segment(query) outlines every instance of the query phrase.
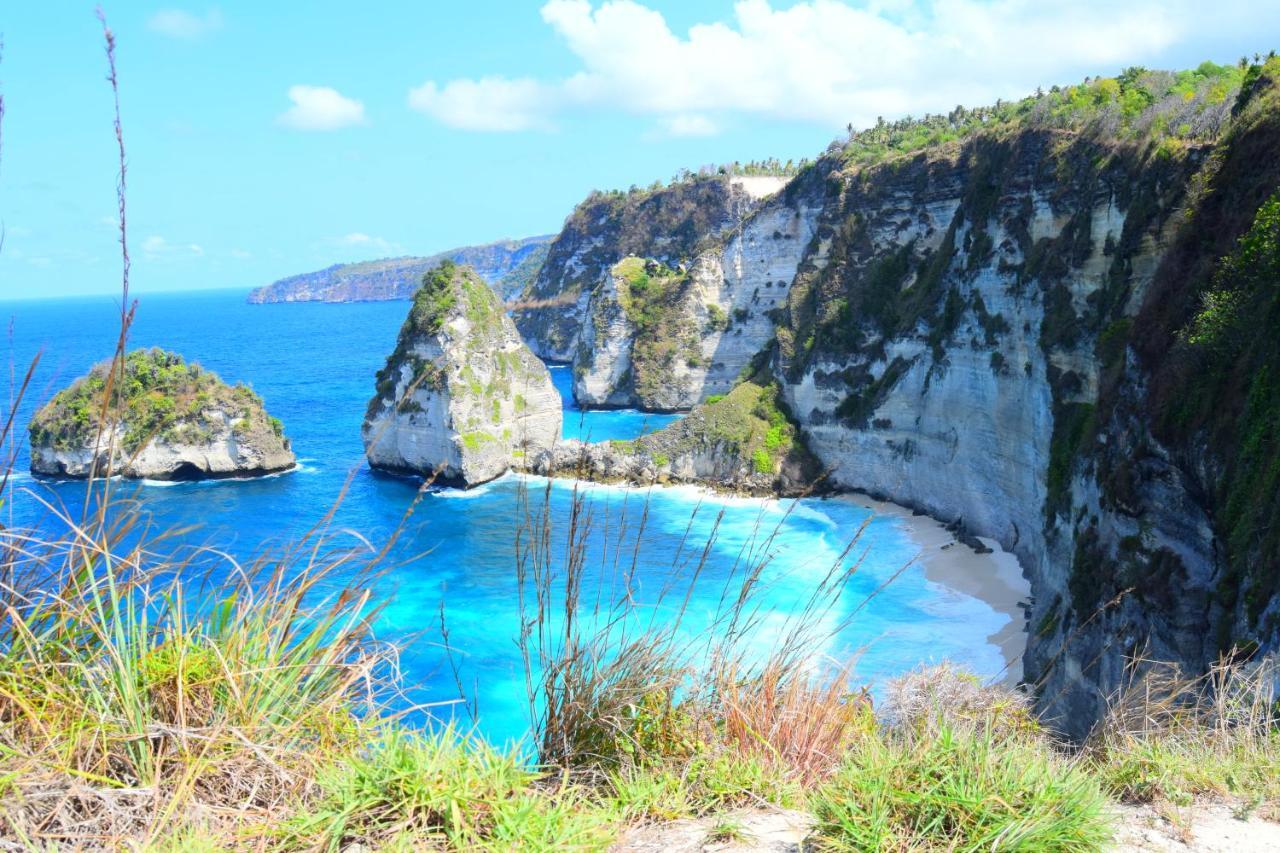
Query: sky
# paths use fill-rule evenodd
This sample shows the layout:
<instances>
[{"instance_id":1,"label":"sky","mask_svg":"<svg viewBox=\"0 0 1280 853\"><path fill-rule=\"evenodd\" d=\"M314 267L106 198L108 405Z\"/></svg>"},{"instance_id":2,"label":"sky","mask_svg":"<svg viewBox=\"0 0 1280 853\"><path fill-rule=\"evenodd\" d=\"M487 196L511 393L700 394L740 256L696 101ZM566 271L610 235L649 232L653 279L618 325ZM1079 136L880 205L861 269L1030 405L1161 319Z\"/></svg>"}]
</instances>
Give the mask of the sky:
<instances>
[{"instance_id":1,"label":"sky","mask_svg":"<svg viewBox=\"0 0 1280 853\"><path fill-rule=\"evenodd\" d=\"M225 0L214 5L105 0L102 7L116 36L123 128L128 154L128 231L136 292L254 286L339 262L440 251L451 247L555 231L587 192L667 179L682 169L752 159L813 157L851 124L984 104L1135 65L1178 69L1280 48L1280 0L1049 2L1045 0L674 0L394 0L297 3ZM101 30L91 2L6 0L0 7L0 92L5 100L0 136L0 299L117 293L120 261L115 216L116 152Z\"/></svg>"}]
</instances>

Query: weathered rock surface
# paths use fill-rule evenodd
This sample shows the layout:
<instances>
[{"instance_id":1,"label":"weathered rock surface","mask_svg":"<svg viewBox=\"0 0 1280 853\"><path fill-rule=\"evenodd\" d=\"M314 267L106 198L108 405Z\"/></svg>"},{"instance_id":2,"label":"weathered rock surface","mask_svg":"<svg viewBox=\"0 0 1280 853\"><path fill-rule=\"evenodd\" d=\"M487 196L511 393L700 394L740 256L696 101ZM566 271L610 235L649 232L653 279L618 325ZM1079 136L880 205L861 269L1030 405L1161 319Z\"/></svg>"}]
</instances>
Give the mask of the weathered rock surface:
<instances>
[{"instance_id":1,"label":"weathered rock surface","mask_svg":"<svg viewBox=\"0 0 1280 853\"><path fill-rule=\"evenodd\" d=\"M574 440L562 442L548 450L529 457L528 469L538 474L567 476L606 482L620 481L638 484L694 483L733 493L792 495L812 492L820 477L820 466L805 447L787 413L779 408L778 389L762 375L761 382L743 381L727 395L698 406L688 416L656 432L634 440L587 443Z\"/></svg>"},{"instance_id":2,"label":"weathered rock surface","mask_svg":"<svg viewBox=\"0 0 1280 853\"><path fill-rule=\"evenodd\" d=\"M783 179L759 177L746 184L742 178L707 177L646 193L595 195L579 206L553 244L546 264L524 298L530 307L517 313L517 323L533 349L545 358L574 362L578 403L585 406L624 406L663 411L688 409L709 395L727 393L748 363L773 336L772 313L781 308L821 207L809 207L806 193L776 193ZM646 271L645 293L636 292L635 265ZM629 311L630 303L645 303L645 311Z\"/></svg>"},{"instance_id":3,"label":"weathered rock surface","mask_svg":"<svg viewBox=\"0 0 1280 853\"><path fill-rule=\"evenodd\" d=\"M683 210L679 235L666 241L652 233L662 204L688 200L690 189L582 206L553 246L538 283L542 299L570 296L552 322L526 320L523 327L544 353L575 362L578 397L586 404L678 408L724 390L756 352L765 349L783 398L834 486L857 489L954 521L1018 554L1034 591L1026 669L1049 719L1078 735L1092 723L1133 656L1174 661L1195 672L1235 646L1272 652L1280 646L1280 342L1280 212L1268 213L1280 179L1280 60L1252 69L1238 98L1228 75L1214 70L1191 91L1159 71L1079 87L1100 106L1081 108L1064 92L990 110L931 119L934 130L877 128L828 154L775 195L732 210L728 194L707 194L705 214ZM592 448L589 465L628 478L660 468ZM653 384L635 371L640 344L656 328L650 343L667 349ZM628 299L648 290L659 279L658 319L638 322ZM1148 106L1126 114L1115 100L1125 88ZM625 264L639 262L650 280L632 288ZM896 143L936 133L942 144Z\"/></svg>"},{"instance_id":4,"label":"weathered rock surface","mask_svg":"<svg viewBox=\"0 0 1280 853\"><path fill-rule=\"evenodd\" d=\"M529 455L546 451L561 437L562 403L546 368L523 343L497 297L473 270L446 261L426 275L399 335L395 350L377 377L377 392L370 403L362 431L368 461L375 468L436 478L439 482L471 486L496 478Z\"/></svg>"},{"instance_id":5,"label":"weathered rock surface","mask_svg":"<svg viewBox=\"0 0 1280 853\"><path fill-rule=\"evenodd\" d=\"M1273 590L1256 597L1265 585L1232 566L1219 518L1223 452L1204 432L1166 444L1147 389L1168 367L1140 355L1157 341L1176 351L1201 303L1184 282L1198 264L1203 288L1263 200L1280 186L1280 168L1244 165L1247 154L1280 143L1280 111L1245 111L1219 142L1212 135L1173 148L1120 142L1104 133L1033 129L978 137L866 168L827 162L826 203L778 329L777 378L810 446L837 483L963 523L1017 554L1033 586L1026 678L1038 686L1045 716L1074 734L1083 734L1123 677L1127 660L1140 654L1200 671L1237 641L1274 649L1280 636ZM1194 228L1182 215L1187 206L1222 197L1239 200L1245 211L1211 220L1201 208ZM1265 552L1256 578L1280 571ZM1197 198L1191 188L1206 178L1213 193Z\"/></svg>"},{"instance_id":6,"label":"weathered rock surface","mask_svg":"<svg viewBox=\"0 0 1280 853\"><path fill-rule=\"evenodd\" d=\"M251 291L247 300L252 304L309 301L336 302L382 301L412 298L426 272L446 259L472 266L482 278L506 296L511 289L519 287L537 271L528 269L530 264L540 264L551 236L539 236L453 249L427 257L403 257L334 265L322 270L288 277ZM504 282L507 275L513 275L513 282Z\"/></svg>"},{"instance_id":7,"label":"weathered rock surface","mask_svg":"<svg viewBox=\"0 0 1280 853\"><path fill-rule=\"evenodd\" d=\"M76 478L119 475L130 478L174 480L256 476L286 470L296 463L280 422L267 414L259 397L245 385L228 386L212 373L162 350L133 351L126 356L123 383L113 379L113 389L123 389L123 402L111 401L105 426L100 418L111 362L101 363L38 411L29 427L32 471L41 475Z\"/></svg>"}]
</instances>

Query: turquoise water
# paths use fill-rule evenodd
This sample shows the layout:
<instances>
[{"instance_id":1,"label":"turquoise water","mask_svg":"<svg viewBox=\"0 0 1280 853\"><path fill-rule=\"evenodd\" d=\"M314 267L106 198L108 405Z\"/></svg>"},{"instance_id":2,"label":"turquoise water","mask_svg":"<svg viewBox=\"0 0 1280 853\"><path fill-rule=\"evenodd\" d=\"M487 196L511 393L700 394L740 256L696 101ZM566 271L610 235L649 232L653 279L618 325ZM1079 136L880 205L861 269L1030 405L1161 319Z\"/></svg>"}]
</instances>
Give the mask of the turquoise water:
<instances>
[{"instance_id":1,"label":"turquoise water","mask_svg":"<svg viewBox=\"0 0 1280 853\"><path fill-rule=\"evenodd\" d=\"M608 410L581 410L574 404L572 373L571 368L565 365L551 365L549 369L554 383L564 402L564 412L563 433L565 437L589 441L602 441L616 439L632 439L658 430L679 419L680 415L648 413L632 409Z\"/></svg>"},{"instance_id":2,"label":"turquoise water","mask_svg":"<svg viewBox=\"0 0 1280 853\"><path fill-rule=\"evenodd\" d=\"M788 615L797 613L833 565L845 572L859 556L862 563L825 619L836 635L813 646L814 656L860 654L856 675L871 682L929 660L953 659L981 674L996 674L1004 665L1000 650L986 640L1010 620L985 603L925 579L922 569L912 565L862 608L858 606L917 553L901 518L874 517L851 553L841 556L869 512L851 499L772 501L716 498L691 487L647 490L582 485L591 518L584 599L613 588L628 574L638 610L660 621L669 613L660 602L663 588L679 590L698 572L682 629L691 635L714 616L726 589L735 590L746 566L764 561L756 625L749 641L762 652L776 642ZM322 515L350 482L334 524L380 543L394 530L417 493L417 482L375 474L364 465L359 429L376 370L393 347L406 303L246 305L241 291L142 296L130 345L160 345L180 352L231 380L248 381L284 422L302 466L296 472L250 481L120 485L160 524L197 524L189 541L214 544L243 559L265 543L280 545L300 535ZM391 556L395 569L379 582L374 595L386 605L376 629L383 640L411 640L399 662L414 702L447 702L458 697L457 682L440 643L439 614L442 602L461 681L479 708L481 731L498 740L519 736L527 726L523 673L516 643L518 631L515 536L523 497L536 505L546 498L555 531L563 532L576 487L571 482L509 477L471 491L435 490L424 497ZM42 356L31 391L17 413L23 428L35 406L113 350L118 309L110 298L0 303L10 329L9 362L18 373L38 351ZM22 475L0 513L0 521L18 527L51 523L33 493L63 502L74 512L84 498L83 484L47 482ZM580 413L566 403L566 434L629 439L672 418L627 411ZM715 532L704 566L696 568L703 543ZM567 368L554 368L558 388L567 388ZM27 468L26 448L17 445L18 471Z\"/></svg>"}]
</instances>

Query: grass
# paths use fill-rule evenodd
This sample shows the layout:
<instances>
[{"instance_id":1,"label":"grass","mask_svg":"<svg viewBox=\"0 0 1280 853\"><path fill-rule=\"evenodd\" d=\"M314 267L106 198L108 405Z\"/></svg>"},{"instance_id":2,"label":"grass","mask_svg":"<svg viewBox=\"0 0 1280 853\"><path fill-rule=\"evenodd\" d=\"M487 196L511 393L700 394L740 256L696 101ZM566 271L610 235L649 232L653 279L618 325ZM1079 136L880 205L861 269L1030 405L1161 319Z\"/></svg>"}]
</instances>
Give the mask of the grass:
<instances>
[{"instance_id":1,"label":"grass","mask_svg":"<svg viewBox=\"0 0 1280 853\"><path fill-rule=\"evenodd\" d=\"M925 737L894 736L867 739L847 760L837 775L819 789L813 800L818 835L836 849L865 850L916 849L924 844L954 850L1099 850L1111 837L1106 812L1107 800L1098 782L1044 743L998 740L982 729L957 729L945 724Z\"/></svg>"},{"instance_id":2,"label":"grass","mask_svg":"<svg viewBox=\"0 0 1280 853\"><path fill-rule=\"evenodd\" d=\"M369 596L379 554L338 548L321 532L278 558L224 573L199 557L162 557L164 540L139 539L131 507L116 507L116 525L92 530L69 522L67 538L50 542L6 530L7 578L0 663L0 778L5 782L0 837L24 845L150 845L148 849L220 849L241 844L269 850L414 849L603 849L634 825L725 814L763 805L809 810L816 818L815 842L828 849L1101 850L1109 837L1111 800L1186 802L1201 796L1228 796L1266 817L1279 804L1276 721L1268 671L1226 666L1211 679L1172 681L1152 672L1115 700L1107 723L1083 750L1060 744L1035 721L1025 696L948 667L920 670L892 683L879 706L851 687L849 666L812 669L801 624L781 634L778 651L759 662L722 640L734 621L752 622L758 569L748 564L730 586L717 638L698 637L693 652L663 618L637 624L623 588L605 605L574 596L584 572L599 570L581 546L595 510L582 500L568 541L539 526L543 511L535 496L528 499L525 561L527 675L536 722L536 756L518 747L500 749L465 731L408 728L389 708L395 650L375 644L367 631L377 611ZM547 560L552 540L582 555L557 569ZM840 580L834 572L822 596L838 594ZM340 572L355 580L329 584Z\"/></svg>"},{"instance_id":3,"label":"grass","mask_svg":"<svg viewBox=\"0 0 1280 853\"><path fill-rule=\"evenodd\" d=\"M1110 713L1089 744L1090 755L1106 785L1116 796L1128 801L1142 802L1163 801L1182 806L1202 798L1235 800L1273 820L1280 820L1280 705L1277 701L1276 666L1273 660L1253 664L1223 662L1200 677L1184 677L1173 667L1144 662L1148 672L1112 698Z\"/></svg>"}]
</instances>

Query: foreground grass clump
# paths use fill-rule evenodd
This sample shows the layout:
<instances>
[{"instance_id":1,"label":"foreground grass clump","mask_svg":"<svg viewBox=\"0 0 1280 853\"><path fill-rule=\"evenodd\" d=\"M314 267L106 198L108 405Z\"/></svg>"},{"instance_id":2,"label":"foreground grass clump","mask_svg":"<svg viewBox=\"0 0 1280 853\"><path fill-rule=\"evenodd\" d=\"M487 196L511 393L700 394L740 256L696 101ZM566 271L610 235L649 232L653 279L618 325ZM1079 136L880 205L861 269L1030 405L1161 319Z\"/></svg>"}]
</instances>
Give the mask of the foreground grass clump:
<instances>
[{"instance_id":1,"label":"foreground grass clump","mask_svg":"<svg viewBox=\"0 0 1280 853\"><path fill-rule=\"evenodd\" d=\"M1099 784L1083 769L1056 753L1047 742L1001 741L986 731L943 726L926 738L893 736L869 739L849 757L837 775L817 792L813 800L819 835L840 849L875 850L912 849L930 845L958 850L1024 849L1029 850L1098 850L1110 836L1105 813L1107 800Z\"/></svg>"},{"instance_id":2,"label":"foreground grass clump","mask_svg":"<svg viewBox=\"0 0 1280 853\"><path fill-rule=\"evenodd\" d=\"M457 734L451 729L432 736L392 728L363 753L322 769L315 781L323 793L286 823L286 838L303 846L322 846L337 849L356 840L370 844L405 845L407 850L427 842L465 849L531 846L537 849L584 849L601 847L611 839L606 811L588 801L583 790L567 787L555 789L534 786L539 778L515 751L499 752L483 742Z\"/></svg>"},{"instance_id":3,"label":"foreground grass clump","mask_svg":"<svg viewBox=\"0 0 1280 853\"><path fill-rule=\"evenodd\" d=\"M1276 663L1266 661L1258 663L1222 663L1201 678L1183 677L1174 667L1156 666L1113 699L1110 712L1087 746L1102 779L1115 796L1130 802L1169 802L1182 807L1199 798L1237 801L1244 812L1256 812L1270 820L1280 820L1280 704L1277 700Z\"/></svg>"},{"instance_id":4,"label":"foreground grass clump","mask_svg":"<svg viewBox=\"0 0 1280 853\"><path fill-rule=\"evenodd\" d=\"M62 838L140 838L162 831L207 806L243 808L246 816L267 815L298 791L299 777L311 776L324 756L362 744L368 733L360 716L376 669L389 653L372 642L366 629L374 612L366 591L322 592L334 573L348 569L355 555L340 550L321 560L306 549L244 567L206 562L199 550L159 559L165 538L149 538L132 506L116 505L121 517L109 522L105 513L80 525L62 518L67 533L60 538L40 538L9 530L0 534L4 578L0 633L0 775L7 781L0 832L25 844L59 843Z\"/></svg>"},{"instance_id":5,"label":"foreground grass clump","mask_svg":"<svg viewBox=\"0 0 1280 853\"><path fill-rule=\"evenodd\" d=\"M985 684L970 674L944 665L918 670L890 683L881 726L852 744L834 775L816 789L809 802L817 821L816 835L833 849L882 850L942 848L953 850L1099 850L1111 837L1107 798L1101 785L1078 758L1071 757L1036 723L1024 694Z\"/></svg>"}]
</instances>

